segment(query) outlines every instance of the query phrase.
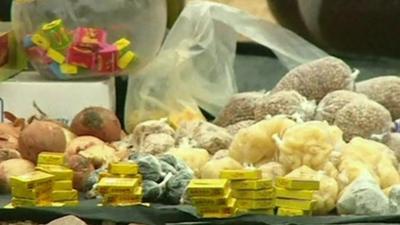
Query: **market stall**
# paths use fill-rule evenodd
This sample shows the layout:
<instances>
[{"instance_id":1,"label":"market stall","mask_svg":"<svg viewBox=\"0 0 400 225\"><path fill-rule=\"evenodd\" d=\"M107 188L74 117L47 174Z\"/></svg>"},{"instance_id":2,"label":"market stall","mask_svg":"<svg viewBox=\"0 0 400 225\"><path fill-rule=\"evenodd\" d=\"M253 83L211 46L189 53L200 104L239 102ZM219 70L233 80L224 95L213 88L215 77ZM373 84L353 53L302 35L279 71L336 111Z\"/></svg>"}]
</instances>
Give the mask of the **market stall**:
<instances>
[{"instance_id":1,"label":"market stall","mask_svg":"<svg viewBox=\"0 0 400 225\"><path fill-rule=\"evenodd\" d=\"M187 6L164 39L166 22L165 5L157 5L150 0L141 3L122 0L117 4L101 7L90 1L58 1L65 7L57 7L43 2L35 4L27 1L15 1L13 9L13 36L24 49L36 72L24 72L0 84L0 96L5 102L3 109L4 120L0 125L0 221L30 220L39 223L46 223L64 216L75 215L89 224L111 223L164 224L321 224L394 223L400 220L399 127L398 93L400 89L400 77L376 75L397 70L396 61L385 61L386 68L377 66L371 71L371 59L353 60L347 56L332 56L278 25L269 23L239 10L216 3L198 2ZM254 44L237 44L238 34L248 37ZM263 69L251 73L257 63L264 64ZM113 18L99 15L119 14ZM67 217L64 221L72 221L78 218ZM34 12L43 12L39 18ZM257 57L251 47L260 53ZM272 75L264 76L266 69ZM133 15L131 11L141 12Z\"/></svg>"}]
</instances>

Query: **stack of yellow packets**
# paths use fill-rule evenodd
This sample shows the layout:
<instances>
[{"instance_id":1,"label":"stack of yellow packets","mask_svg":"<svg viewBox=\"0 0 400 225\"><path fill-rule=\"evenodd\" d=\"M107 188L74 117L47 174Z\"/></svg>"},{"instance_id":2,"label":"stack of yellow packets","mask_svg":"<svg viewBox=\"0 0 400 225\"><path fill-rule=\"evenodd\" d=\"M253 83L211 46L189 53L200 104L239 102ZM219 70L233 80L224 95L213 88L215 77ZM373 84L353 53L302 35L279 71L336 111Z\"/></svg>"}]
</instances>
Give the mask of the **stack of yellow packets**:
<instances>
[{"instance_id":1,"label":"stack of yellow packets","mask_svg":"<svg viewBox=\"0 0 400 225\"><path fill-rule=\"evenodd\" d=\"M276 198L275 203L278 209L277 215L282 216L307 216L312 214L312 209L314 204L313 197L314 193L319 190L320 185L319 181L311 180L298 180L289 178L279 177L275 181L275 190Z\"/></svg>"},{"instance_id":2,"label":"stack of yellow packets","mask_svg":"<svg viewBox=\"0 0 400 225\"><path fill-rule=\"evenodd\" d=\"M237 203L238 213L251 213L273 215L274 213L274 191L273 186L271 180L266 180L262 179L262 171L257 169L247 169L243 170L224 170L220 173L220 177L231 180L232 196L237 199Z\"/></svg>"},{"instance_id":3,"label":"stack of yellow packets","mask_svg":"<svg viewBox=\"0 0 400 225\"><path fill-rule=\"evenodd\" d=\"M115 163L109 165L108 172L101 174L99 183L97 184L97 188L98 192L102 195L103 199L102 205L117 206L124 206L137 205L142 203L143 192L141 184L142 184L142 178L139 172L139 168L137 164L133 163L125 162Z\"/></svg>"},{"instance_id":4,"label":"stack of yellow packets","mask_svg":"<svg viewBox=\"0 0 400 225\"><path fill-rule=\"evenodd\" d=\"M195 179L190 182L187 188L187 192L186 192L192 203L196 208L199 214L204 218L224 218L233 216L236 212L236 199L232 198L232 192L230 188L230 184L229 180L225 179Z\"/></svg>"},{"instance_id":5,"label":"stack of yellow packets","mask_svg":"<svg viewBox=\"0 0 400 225\"><path fill-rule=\"evenodd\" d=\"M35 168L39 171L44 172L50 174L54 176L54 184L53 188L52 197L53 206L75 206L79 204L78 190L73 189L72 179L73 181L73 171L65 166L65 157L63 153L46 152L41 152L38 157L38 166Z\"/></svg>"},{"instance_id":6,"label":"stack of yellow packets","mask_svg":"<svg viewBox=\"0 0 400 225\"><path fill-rule=\"evenodd\" d=\"M35 171L20 176L12 177L10 179L12 196L13 196L11 203L12 207L32 207L37 206L41 207L46 206L51 206L51 195L53 186L53 182L54 176L49 174L37 171Z\"/></svg>"}]
</instances>

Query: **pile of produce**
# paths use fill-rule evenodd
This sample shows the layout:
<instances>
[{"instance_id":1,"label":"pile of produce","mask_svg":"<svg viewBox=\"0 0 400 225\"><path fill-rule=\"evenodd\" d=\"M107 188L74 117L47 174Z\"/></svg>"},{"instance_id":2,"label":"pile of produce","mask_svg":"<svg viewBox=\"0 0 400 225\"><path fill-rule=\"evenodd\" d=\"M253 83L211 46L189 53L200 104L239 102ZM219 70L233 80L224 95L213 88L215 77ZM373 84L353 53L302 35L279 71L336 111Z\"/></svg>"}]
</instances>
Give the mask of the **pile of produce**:
<instances>
[{"instance_id":1,"label":"pile of produce","mask_svg":"<svg viewBox=\"0 0 400 225\"><path fill-rule=\"evenodd\" d=\"M332 213L362 215L400 213L400 177L399 173L400 139L398 123L392 122L400 117L396 95L400 78L391 75L356 83L357 72L353 72L342 60L332 57L327 57L297 67L284 76L271 92L252 92L235 94L213 123L203 120L175 122L165 119L144 121L135 126L131 134L125 134L115 114L103 108L93 107L85 109L77 115L69 127L45 118L26 121L7 114L10 121L0 125L0 187L6 193L10 176L20 175L33 170L40 151L65 153L69 167L74 171L74 188L87 193L87 197L97 197L96 185L110 163L126 161L138 164L143 180L143 201L170 204L180 204L185 202L185 190L192 179L218 179L221 171L257 168L261 170L263 179L273 180L279 177L294 179L317 180L321 188L313 194L314 205L312 215L324 215Z\"/></svg>"}]
</instances>

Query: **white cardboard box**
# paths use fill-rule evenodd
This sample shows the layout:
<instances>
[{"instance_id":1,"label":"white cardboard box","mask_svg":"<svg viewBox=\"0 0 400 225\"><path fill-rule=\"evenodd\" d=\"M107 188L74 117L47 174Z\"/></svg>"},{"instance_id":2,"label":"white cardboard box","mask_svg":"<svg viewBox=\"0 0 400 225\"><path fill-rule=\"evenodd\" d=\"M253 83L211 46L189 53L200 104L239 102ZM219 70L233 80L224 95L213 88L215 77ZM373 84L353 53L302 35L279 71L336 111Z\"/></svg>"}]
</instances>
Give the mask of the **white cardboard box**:
<instances>
[{"instance_id":1,"label":"white cardboard box","mask_svg":"<svg viewBox=\"0 0 400 225\"><path fill-rule=\"evenodd\" d=\"M12 113L19 117L28 118L33 115L37 114L36 109L32 106L35 101L39 108L47 114L50 118L60 120L69 123L78 112L87 107L94 106L101 106L115 111L116 103L115 82L114 78L107 78L99 80L56 81L48 80L39 75L37 72L23 72L13 78L0 83L0 97L4 103L4 110Z\"/></svg>"}]
</instances>

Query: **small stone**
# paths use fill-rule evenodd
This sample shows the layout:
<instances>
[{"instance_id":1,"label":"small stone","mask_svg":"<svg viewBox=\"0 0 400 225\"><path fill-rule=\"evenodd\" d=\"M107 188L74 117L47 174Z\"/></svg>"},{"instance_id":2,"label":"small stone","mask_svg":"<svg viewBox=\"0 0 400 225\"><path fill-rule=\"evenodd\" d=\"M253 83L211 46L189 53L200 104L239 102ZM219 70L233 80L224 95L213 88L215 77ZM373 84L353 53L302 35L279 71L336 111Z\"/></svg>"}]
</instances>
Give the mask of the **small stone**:
<instances>
[{"instance_id":1,"label":"small stone","mask_svg":"<svg viewBox=\"0 0 400 225\"><path fill-rule=\"evenodd\" d=\"M54 220L47 224L48 225L87 225L86 223L77 217L75 216L70 215L68 216L62 217L58 219Z\"/></svg>"}]
</instances>

